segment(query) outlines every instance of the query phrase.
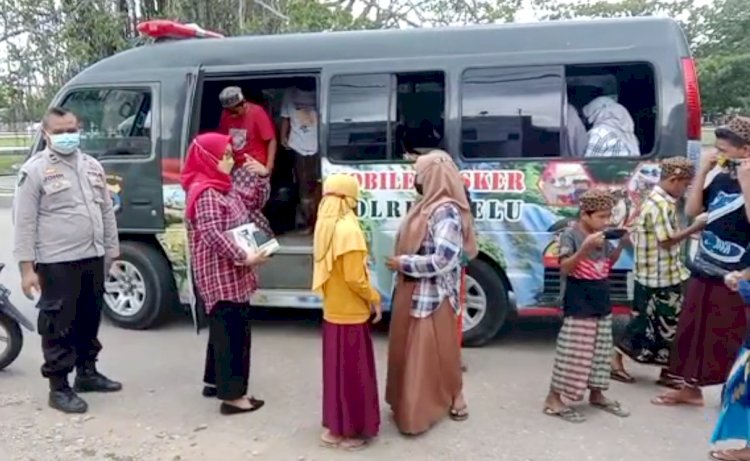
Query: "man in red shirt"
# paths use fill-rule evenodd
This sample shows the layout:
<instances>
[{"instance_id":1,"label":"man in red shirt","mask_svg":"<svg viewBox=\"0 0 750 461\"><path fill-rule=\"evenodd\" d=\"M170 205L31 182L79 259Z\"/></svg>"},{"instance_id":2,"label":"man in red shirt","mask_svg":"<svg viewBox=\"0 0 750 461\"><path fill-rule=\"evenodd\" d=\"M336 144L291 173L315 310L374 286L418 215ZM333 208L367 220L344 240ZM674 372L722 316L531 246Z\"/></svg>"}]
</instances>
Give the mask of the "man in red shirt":
<instances>
[{"instance_id":1,"label":"man in red shirt","mask_svg":"<svg viewBox=\"0 0 750 461\"><path fill-rule=\"evenodd\" d=\"M277 145L274 126L269 116L262 107L245 100L241 88L234 86L223 89L219 96L223 111L220 119L219 132L231 136L234 150L236 166L241 166L245 163L247 155L266 167L266 175L271 173L275 160Z\"/></svg>"}]
</instances>

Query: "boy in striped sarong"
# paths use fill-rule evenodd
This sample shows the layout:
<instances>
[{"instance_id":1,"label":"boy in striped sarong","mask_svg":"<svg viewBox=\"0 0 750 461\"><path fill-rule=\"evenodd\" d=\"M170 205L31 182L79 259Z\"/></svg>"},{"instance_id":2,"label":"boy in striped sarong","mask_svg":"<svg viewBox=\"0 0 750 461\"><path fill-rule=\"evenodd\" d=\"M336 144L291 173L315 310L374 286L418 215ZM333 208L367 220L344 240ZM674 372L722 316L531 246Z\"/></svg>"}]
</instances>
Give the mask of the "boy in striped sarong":
<instances>
[{"instance_id":1,"label":"boy in striped sarong","mask_svg":"<svg viewBox=\"0 0 750 461\"><path fill-rule=\"evenodd\" d=\"M611 243L605 230L610 224L615 203L614 197L607 190L592 189L579 198L579 220L560 235L559 240L560 271L563 277L563 325L558 336L550 391L545 401L544 413L576 424L585 421L584 415L567 405L563 399L575 402L583 400L586 390L590 391L589 402L592 406L620 417L629 416L629 412L618 402L607 398L603 393L608 389L611 369L610 361L614 350L612 330L612 310L608 279L610 270L629 241L626 235L620 236L617 247Z\"/></svg>"}]
</instances>

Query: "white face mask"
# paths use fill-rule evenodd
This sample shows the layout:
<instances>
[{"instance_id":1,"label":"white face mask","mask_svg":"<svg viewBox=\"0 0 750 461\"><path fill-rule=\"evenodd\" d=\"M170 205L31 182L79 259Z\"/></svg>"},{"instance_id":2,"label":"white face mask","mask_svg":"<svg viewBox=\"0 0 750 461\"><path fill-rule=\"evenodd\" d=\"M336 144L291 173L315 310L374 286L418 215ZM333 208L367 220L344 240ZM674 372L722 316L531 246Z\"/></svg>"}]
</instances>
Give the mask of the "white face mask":
<instances>
[{"instance_id":1,"label":"white face mask","mask_svg":"<svg viewBox=\"0 0 750 461\"><path fill-rule=\"evenodd\" d=\"M49 139L50 147L53 151L61 155L70 155L77 151L80 145L80 133L78 132L71 133L47 134Z\"/></svg>"}]
</instances>

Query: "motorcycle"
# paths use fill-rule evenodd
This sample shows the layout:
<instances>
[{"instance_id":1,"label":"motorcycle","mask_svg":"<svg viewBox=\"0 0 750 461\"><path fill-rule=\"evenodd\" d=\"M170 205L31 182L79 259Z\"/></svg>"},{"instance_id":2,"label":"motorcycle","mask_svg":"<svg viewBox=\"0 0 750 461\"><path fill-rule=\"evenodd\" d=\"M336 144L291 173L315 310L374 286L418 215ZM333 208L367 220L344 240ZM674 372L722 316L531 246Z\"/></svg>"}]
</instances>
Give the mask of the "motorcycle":
<instances>
[{"instance_id":1,"label":"motorcycle","mask_svg":"<svg viewBox=\"0 0 750 461\"><path fill-rule=\"evenodd\" d=\"M16 359L20 353L23 345L23 334L21 325L31 332L36 331L31 321L18 310L13 304L10 299L10 290L0 283L0 370L4 369L10 365ZM0 273L4 269L5 264L0 263Z\"/></svg>"}]
</instances>

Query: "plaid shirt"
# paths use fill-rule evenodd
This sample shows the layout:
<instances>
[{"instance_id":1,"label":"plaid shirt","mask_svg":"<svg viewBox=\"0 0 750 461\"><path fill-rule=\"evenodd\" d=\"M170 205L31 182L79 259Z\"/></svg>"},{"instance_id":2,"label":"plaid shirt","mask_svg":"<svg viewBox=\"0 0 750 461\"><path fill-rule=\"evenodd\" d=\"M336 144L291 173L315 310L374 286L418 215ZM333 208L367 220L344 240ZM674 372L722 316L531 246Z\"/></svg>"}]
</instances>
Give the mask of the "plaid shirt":
<instances>
[{"instance_id":1,"label":"plaid shirt","mask_svg":"<svg viewBox=\"0 0 750 461\"><path fill-rule=\"evenodd\" d=\"M417 255L400 255L401 272L410 277L418 278L418 285L414 293L411 313L412 317L423 318L430 316L440 305L443 299L447 298L455 311L459 313L459 289L461 270L461 259L463 242L462 233L461 217L458 209L453 204L445 204L436 208L430 217L428 223L428 231Z\"/></svg>"},{"instance_id":2,"label":"plaid shirt","mask_svg":"<svg viewBox=\"0 0 750 461\"><path fill-rule=\"evenodd\" d=\"M603 126L599 126L591 129L588 134L588 142L585 154L586 157L625 157L633 155L638 155L638 153L631 153L625 143L621 139L619 135Z\"/></svg>"},{"instance_id":3,"label":"plaid shirt","mask_svg":"<svg viewBox=\"0 0 750 461\"><path fill-rule=\"evenodd\" d=\"M233 170L232 175L233 185L248 210L248 216L251 222L255 224L258 228L270 236L274 235L267 218L263 215L262 210L266 203L270 195L270 179L259 177L247 171L245 168L238 167Z\"/></svg>"},{"instance_id":4,"label":"plaid shirt","mask_svg":"<svg viewBox=\"0 0 750 461\"><path fill-rule=\"evenodd\" d=\"M237 264L245 261L247 254L233 241L226 232L247 222L247 210L235 189L224 195L210 188L200 196L196 203L195 218L188 221L188 240L192 266L197 290L204 302L206 309L210 312L218 301L248 302L257 285L256 275L252 268Z\"/></svg>"},{"instance_id":5,"label":"plaid shirt","mask_svg":"<svg viewBox=\"0 0 750 461\"><path fill-rule=\"evenodd\" d=\"M663 248L658 244L668 240L676 234L678 227L676 200L660 187L656 185L643 204L636 224L634 233L635 261L634 277L637 282L648 287L661 288L677 285L689 278L689 272L685 266L681 252L681 245L674 245L668 249Z\"/></svg>"}]
</instances>

